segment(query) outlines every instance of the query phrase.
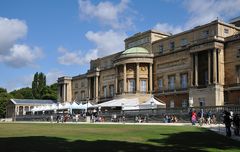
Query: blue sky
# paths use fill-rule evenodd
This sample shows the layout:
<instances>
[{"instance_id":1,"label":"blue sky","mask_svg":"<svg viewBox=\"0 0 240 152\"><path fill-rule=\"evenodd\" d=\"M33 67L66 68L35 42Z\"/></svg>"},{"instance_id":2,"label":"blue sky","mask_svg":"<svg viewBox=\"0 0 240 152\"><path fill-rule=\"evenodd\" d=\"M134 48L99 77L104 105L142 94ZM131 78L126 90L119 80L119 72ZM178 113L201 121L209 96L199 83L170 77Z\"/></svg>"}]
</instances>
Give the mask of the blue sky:
<instances>
[{"instance_id":1,"label":"blue sky","mask_svg":"<svg viewBox=\"0 0 240 152\"><path fill-rule=\"evenodd\" d=\"M230 19L240 15L240 0L156 0L152 1L146 0L114 0L110 1L90 0L18 0L0 0L0 7L0 87L6 88L10 91L18 88L30 86L34 72L43 72L47 75L47 79L49 84L56 82L57 78L64 75L72 76L85 73L89 67L90 60L124 50L124 45L123 40L127 37L133 35L134 33L141 32L151 29L156 29L165 32L177 33L208 22L218 18L227 22Z\"/></svg>"}]
</instances>

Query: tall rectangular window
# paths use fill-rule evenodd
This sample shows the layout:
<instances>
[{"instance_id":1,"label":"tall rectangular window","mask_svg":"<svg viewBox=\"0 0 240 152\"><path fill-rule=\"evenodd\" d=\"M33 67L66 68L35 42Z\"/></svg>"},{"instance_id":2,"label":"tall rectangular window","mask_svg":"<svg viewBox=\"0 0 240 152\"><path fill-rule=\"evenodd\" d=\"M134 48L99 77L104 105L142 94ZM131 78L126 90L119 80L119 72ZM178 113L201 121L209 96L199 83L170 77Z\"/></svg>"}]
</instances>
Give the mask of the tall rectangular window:
<instances>
[{"instance_id":1,"label":"tall rectangular window","mask_svg":"<svg viewBox=\"0 0 240 152\"><path fill-rule=\"evenodd\" d=\"M104 86L103 88L104 98L108 97L107 96L107 86Z\"/></svg>"},{"instance_id":2,"label":"tall rectangular window","mask_svg":"<svg viewBox=\"0 0 240 152\"><path fill-rule=\"evenodd\" d=\"M118 84L119 88L119 93L123 93L124 89L123 91L123 80L120 80Z\"/></svg>"},{"instance_id":3,"label":"tall rectangular window","mask_svg":"<svg viewBox=\"0 0 240 152\"><path fill-rule=\"evenodd\" d=\"M113 97L114 95L114 85L110 85L109 88L110 92L110 96Z\"/></svg>"},{"instance_id":4,"label":"tall rectangular window","mask_svg":"<svg viewBox=\"0 0 240 152\"><path fill-rule=\"evenodd\" d=\"M237 83L240 83L240 65L236 67L238 68L236 69L237 71Z\"/></svg>"},{"instance_id":5,"label":"tall rectangular window","mask_svg":"<svg viewBox=\"0 0 240 152\"><path fill-rule=\"evenodd\" d=\"M132 93L133 92L135 92L135 79L131 79L129 80L128 91Z\"/></svg>"},{"instance_id":6,"label":"tall rectangular window","mask_svg":"<svg viewBox=\"0 0 240 152\"><path fill-rule=\"evenodd\" d=\"M169 76L168 79L168 86L169 90L174 90L175 88L175 76Z\"/></svg>"},{"instance_id":7,"label":"tall rectangular window","mask_svg":"<svg viewBox=\"0 0 240 152\"><path fill-rule=\"evenodd\" d=\"M174 50L175 46L175 43L174 42L170 42L169 46L170 50Z\"/></svg>"},{"instance_id":8,"label":"tall rectangular window","mask_svg":"<svg viewBox=\"0 0 240 152\"><path fill-rule=\"evenodd\" d=\"M159 45L159 52L160 54L163 53L163 45L161 45L163 44Z\"/></svg>"},{"instance_id":9,"label":"tall rectangular window","mask_svg":"<svg viewBox=\"0 0 240 152\"><path fill-rule=\"evenodd\" d=\"M162 78L158 80L158 89L160 93L163 89L163 79Z\"/></svg>"},{"instance_id":10,"label":"tall rectangular window","mask_svg":"<svg viewBox=\"0 0 240 152\"><path fill-rule=\"evenodd\" d=\"M187 83L188 85L187 80L188 82L187 78L187 74L181 74L181 87L182 89L186 89L187 87Z\"/></svg>"},{"instance_id":11,"label":"tall rectangular window","mask_svg":"<svg viewBox=\"0 0 240 152\"><path fill-rule=\"evenodd\" d=\"M141 80L140 82L141 86L140 90L141 89L140 91L142 92L146 92L147 91L146 84L146 80Z\"/></svg>"},{"instance_id":12,"label":"tall rectangular window","mask_svg":"<svg viewBox=\"0 0 240 152\"><path fill-rule=\"evenodd\" d=\"M81 91L81 99L84 100L85 98L85 91Z\"/></svg>"}]
</instances>

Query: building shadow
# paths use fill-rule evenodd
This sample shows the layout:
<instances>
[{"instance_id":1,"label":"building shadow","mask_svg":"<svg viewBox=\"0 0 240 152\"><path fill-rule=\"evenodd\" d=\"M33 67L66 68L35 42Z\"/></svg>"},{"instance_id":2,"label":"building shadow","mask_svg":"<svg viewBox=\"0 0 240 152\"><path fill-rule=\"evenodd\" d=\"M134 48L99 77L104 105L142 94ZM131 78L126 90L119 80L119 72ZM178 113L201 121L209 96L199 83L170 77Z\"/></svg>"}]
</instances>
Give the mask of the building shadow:
<instances>
[{"instance_id":1,"label":"building shadow","mask_svg":"<svg viewBox=\"0 0 240 152\"><path fill-rule=\"evenodd\" d=\"M203 132L182 132L174 134L162 134L159 136L166 136L166 138L156 139L150 139L147 141L156 143L165 147L171 147L171 151L193 151L195 152L198 151L200 152L209 151L205 149L216 149L216 151L231 150L240 152L240 142L232 139L228 137L221 135L209 130L203 129Z\"/></svg>"},{"instance_id":2,"label":"building shadow","mask_svg":"<svg viewBox=\"0 0 240 152\"><path fill-rule=\"evenodd\" d=\"M86 152L98 152L102 151L109 152L142 152L146 151L151 152L159 152L163 151L172 152L181 152L186 151L203 152L207 151L206 148L214 148L218 151L219 150L240 150L240 142L232 140L226 137L217 134L210 131L204 132L185 132L174 134L162 134L158 137L166 136L166 138L158 139L150 139L146 142L153 144L141 143L137 143L124 141L102 140L89 141L87 140L80 140L70 141L63 138L55 137L38 136L18 137L4 137L0 138L0 148L2 152L79 152L77 151Z\"/></svg>"}]
</instances>

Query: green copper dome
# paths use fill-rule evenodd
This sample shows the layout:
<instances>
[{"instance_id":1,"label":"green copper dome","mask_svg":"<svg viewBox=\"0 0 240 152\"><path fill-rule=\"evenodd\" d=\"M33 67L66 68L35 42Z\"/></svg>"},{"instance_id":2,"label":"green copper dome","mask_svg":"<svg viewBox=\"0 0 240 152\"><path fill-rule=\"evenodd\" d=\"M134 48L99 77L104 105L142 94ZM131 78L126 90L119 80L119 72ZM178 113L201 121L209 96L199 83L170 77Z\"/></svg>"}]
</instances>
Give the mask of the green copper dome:
<instances>
[{"instance_id":1,"label":"green copper dome","mask_svg":"<svg viewBox=\"0 0 240 152\"><path fill-rule=\"evenodd\" d=\"M149 51L146 49L142 47L134 47L129 49L128 49L123 52L122 55L131 54L149 54Z\"/></svg>"}]
</instances>

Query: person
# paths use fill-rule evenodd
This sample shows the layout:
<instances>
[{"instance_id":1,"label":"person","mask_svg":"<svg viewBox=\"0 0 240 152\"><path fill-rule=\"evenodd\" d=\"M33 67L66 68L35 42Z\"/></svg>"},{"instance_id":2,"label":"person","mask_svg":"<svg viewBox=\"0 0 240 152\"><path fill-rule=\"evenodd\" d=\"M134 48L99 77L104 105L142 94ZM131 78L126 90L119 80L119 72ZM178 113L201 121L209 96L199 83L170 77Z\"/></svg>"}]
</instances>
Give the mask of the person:
<instances>
[{"instance_id":1,"label":"person","mask_svg":"<svg viewBox=\"0 0 240 152\"><path fill-rule=\"evenodd\" d=\"M76 121L77 123L79 120L79 115L77 113L75 117Z\"/></svg>"},{"instance_id":2,"label":"person","mask_svg":"<svg viewBox=\"0 0 240 152\"><path fill-rule=\"evenodd\" d=\"M234 133L236 136L239 136L239 131L240 119L238 114L235 114L233 117Z\"/></svg>"},{"instance_id":3,"label":"person","mask_svg":"<svg viewBox=\"0 0 240 152\"><path fill-rule=\"evenodd\" d=\"M207 124L210 125L211 124L212 112L210 111L208 111L207 116Z\"/></svg>"},{"instance_id":4,"label":"person","mask_svg":"<svg viewBox=\"0 0 240 152\"><path fill-rule=\"evenodd\" d=\"M50 116L51 123L53 123L53 115Z\"/></svg>"},{"instance_id":5,"label":"person","mask_svg":"<svg viewBox=\"0 0 240 152\"><path fill-rule=\"evenodd\" d=\"M224 117L223 115L224 119L224 122L223 122L225 125L226 131L226 135L229 137L231 137L231 128L230 130L231 126L231 121L232 121L230 117L230 113L229 112L225 110L224 113Z\"/></svg>"},{"instance_id":6,"label":"person","mask_svg":"<svg viewBox=\"0 0 240 152\"><path fill-rule=\"evenodd\" d=\"M191 120L192 121L192 125L195 125L197 119L197 115L195 110L194 112L193 110Z\"/></svg>"}]
</instances>

